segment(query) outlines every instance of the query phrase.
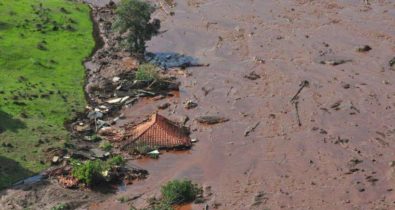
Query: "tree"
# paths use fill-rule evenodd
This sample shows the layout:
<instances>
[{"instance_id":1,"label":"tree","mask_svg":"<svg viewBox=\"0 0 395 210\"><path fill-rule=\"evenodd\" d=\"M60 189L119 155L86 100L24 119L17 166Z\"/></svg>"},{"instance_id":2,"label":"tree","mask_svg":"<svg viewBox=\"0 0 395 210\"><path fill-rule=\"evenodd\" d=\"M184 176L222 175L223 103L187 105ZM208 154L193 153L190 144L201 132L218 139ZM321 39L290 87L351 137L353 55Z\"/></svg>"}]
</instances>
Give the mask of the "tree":
<instances>
[{"instance_id":1,"label":"tree","mask_svg":"<svg viewBox=\"0 0 395 210\"><path fill-rule=\"evenodd\" d=\"M160 20L156 19L151 21L151 14L156 10L153 6L148 3L144 2L140 0L122 0L118 6L116 13L116 19L113 27L121 33L126 35L126 40L124 40L126 45L126 49L131 53L135 54L140 55L144 54L146 47L145 42L151 39L153 36L158 34L160 26Z\"/></svg>"}]
</instances>

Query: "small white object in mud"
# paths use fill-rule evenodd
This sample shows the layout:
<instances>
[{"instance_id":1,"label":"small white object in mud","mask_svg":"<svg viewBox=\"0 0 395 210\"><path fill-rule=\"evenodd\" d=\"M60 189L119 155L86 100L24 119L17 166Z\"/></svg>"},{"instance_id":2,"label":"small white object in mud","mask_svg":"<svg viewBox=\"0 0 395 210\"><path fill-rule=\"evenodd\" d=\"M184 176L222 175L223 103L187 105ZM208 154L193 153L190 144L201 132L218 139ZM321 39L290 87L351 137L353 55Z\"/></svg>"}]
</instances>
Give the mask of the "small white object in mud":
<instances>
[{"instance_id":1,"label":"small white object in mud","mask_svg":"<svg viewBox=\"0 0 395 210\"><path fill-rule=\"evenodd\" d=\"M95 108L95 111L99 111L103 113L107 113L109 110L109 108L108 107L104 105L101 105L97 108Z\"/></svg>"},{"instance_id":2,"label":"small white object in mud","mask_svg":"<svg viewBox=\"0 0 395 210\"><path fill-rule=\"evenodd\" d=\"M119 81L120 81L120 77L113 77L112 81L115 83Z\"/></svg>"},{"instance_id":3,"label":"small white object in mud","mask_svg":"<svg viewBox=\"0 0 395 210\"><path fill-rule=\"evenodd\" d=\"M190 142L194 143L198 142L198 139L195 138L190 140L192 141Z\"/></svg>"},{"instance_id":4,"label":"small white object in mud","mask_svg":"<svg viewBox=\"0 0 395 210\"><path fill-rule=\"evenodd\" d=\"M118 103L120 103L122 99L123 98L117 98L108 100L107 99L107 103L113 104Z\"/></svg>"},{"instance_id":5,"label":"small white object in mud","mask_svg":"<svg viewBox=\"0 0 395 210\"><path fill-rule=\"evenodd\" d=\"M125 102L128 98L129 100L129 96L126 96L122 98L117 98L108 100L107 103L108 103L112 104Z\"/></svg>"},{"instance_id":6,"label":"small white object in mud","mask_svg":"<svg viewBox=\"0 0 395 210\"><path fill-rule=\"evenodd\" d=\"M60 157L58 156L54 156L52 159L52 163L58 163L60 161Z\"/></svg>"},{"instance_id":7,"label":"small white object in mud","mask_svg":"<svg viewBox=\"0 0 395 210\"><path fill-rule=\"evenodd\" d=\"M131 97L128 96L126 96L122 98L120 102L122 103L129 99Z\"/></svg>"},{"instance_id":8,"label":"small white object in mud","mask_svg":"<svg viewBox=\"0 0 395 210\"><path fill-rule=\"evenodd\" d=\"M157 150L154 150L148 153L150 155L157 155L161 153Z\"/></svg>"},{"instance_id":9,"label":"small white object in mud","mask_svg":"<svg viewBox=\"0 0 395 210\"><path fill-rule=\"evenodd\" d=\"M117 122L120 118L121 117L117 117L112 120L113 122Z\"/></svg>"}]
</instances>

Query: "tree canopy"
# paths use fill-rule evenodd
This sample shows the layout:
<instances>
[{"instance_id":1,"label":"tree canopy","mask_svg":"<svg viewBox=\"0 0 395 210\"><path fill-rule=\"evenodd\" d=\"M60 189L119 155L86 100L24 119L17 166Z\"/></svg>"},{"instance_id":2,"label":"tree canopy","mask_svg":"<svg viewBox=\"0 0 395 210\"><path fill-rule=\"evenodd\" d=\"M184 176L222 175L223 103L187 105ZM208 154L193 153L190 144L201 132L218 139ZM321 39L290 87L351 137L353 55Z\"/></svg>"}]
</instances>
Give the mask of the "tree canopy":
<instances>
[{"instance_id":1,"label":"tree canopy","mask_svg":"<svg viewBox=\"0 0 395 210\"><path fill-rule=\"evenodd\" d=\"M151 15L156 9L150 4L140 0L122 0L118 6L116 12L117 16L113 27L117 30L122 34L126 34L126 38L127 39L123 40L127 50L134 54L144 54L146 47L146 41L150 40L153 36L157 35L160 27L160 20L156 19L151 21Z\"/></svg>"}]
</instances>

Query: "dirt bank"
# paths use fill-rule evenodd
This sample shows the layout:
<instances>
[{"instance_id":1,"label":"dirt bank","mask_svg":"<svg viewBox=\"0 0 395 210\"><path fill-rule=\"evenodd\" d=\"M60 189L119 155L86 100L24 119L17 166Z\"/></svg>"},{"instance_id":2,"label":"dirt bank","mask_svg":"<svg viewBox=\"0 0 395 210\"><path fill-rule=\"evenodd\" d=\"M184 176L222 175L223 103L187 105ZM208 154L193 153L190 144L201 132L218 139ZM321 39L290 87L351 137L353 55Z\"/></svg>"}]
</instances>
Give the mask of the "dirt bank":
<instances>
[{"instance_id":1,"label":"dirt bank","mask_svg":"<svg viewBox=\"0 0 395 210\"><path fill-rule=\"evenodd\" d=\"M394 208L394 182L393 171L394 131L393 120L395 72L389 68L388 61L395 55L395 20L394 3L390 1L372 1L368 4L358 0L346 1L282 1L190 0L176 2L175 8L167 7L156 14L162 19L162 29L168 31L150 42L150 52L173 51L197 57L206 63L211 63L209 67L189 69L187 74L183 79L179 98L173 98L169 110L161 112L171 118L186 115L191 119L188 124L194 131L192 135L200 141L190 152L162 155L158 161L140 161L135 163L150 171L150 176L147 180L129 187L125 191L102 203L92 205L92 209L121 209L127 206L115 200L117 196L132 196L145 194L133 204L138 207L144 206L145 199L158 193L159 186L170 179L187 177L205 186L211 186L213 194L208 204L223 209L356 209ZM148 105L142 103L123 110L127 118L118 125L147 114L156 109L156 104ZM193 119L204 114L218 114L230 118L229 122L209 127L198 125ZM290 102L303 80L309 81L309 87L304 88L299 95L298 108L301 125L299 127L294 103ZM195 109L185 110L182 102L192 98L200 104ZM368 52L357 52L356 47L367 44L373 48ZM253 81L246 78L253 71L261 77ZM245 132L259 123L258 127L246 137ZM351 61L336 66L330 65L340 60ZM201 209L200 205L193 205L191 209ZM174 11L175 16L169 16L169 11Z\"/></svg>"}]
</instances>

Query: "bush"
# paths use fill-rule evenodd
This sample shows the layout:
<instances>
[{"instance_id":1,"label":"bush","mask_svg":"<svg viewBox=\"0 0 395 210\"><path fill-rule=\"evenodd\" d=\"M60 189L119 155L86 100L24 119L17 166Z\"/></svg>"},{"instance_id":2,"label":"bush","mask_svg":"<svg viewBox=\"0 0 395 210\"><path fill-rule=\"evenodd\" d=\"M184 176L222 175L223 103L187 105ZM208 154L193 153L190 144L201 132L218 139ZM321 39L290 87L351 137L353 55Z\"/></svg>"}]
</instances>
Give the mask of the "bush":
<instances>
[{"instance_id":1,"label":"bush","mask_svg":"<svg viewBox=\"0 0 395 210\"><path fill-rule=\"evenodd\" d=\"M64 204L59 204L51 208L51 210L67 210L72 209L68 206L70 205Z\"/></svg>"},{"instance_id":2,"label":"bush","mask_svg":"<svg viewBox=\"0 0 395 210\"><path fill-rule=\"evenodd\" d=\"M102 161L96 160L93 161L89 160L83 163L79 161L73 160L71 164L72 164L73 169L72 170L72 176L79 180L80 181L88 185L93 185L91 184L97 183L101 181L103 177L101 173L104 171L101 162Z\"/></svg>"},{"instance_id":3,"label":"bush","mask_svg":"<svg viewBox=\"0 0 395 210\"><path fill-rule=\"evenodd\" d=\"M175 180L167 183L166 185L162 186L161 191L163 198L163 202L173 205L176 204L180 204L194 201L200 190L197 186L190 181L188 180Z\"/></svg>"},{"instance_id":4,"label":"bush","mask_svg":"<svg viewBox=\"0 0 395 210\"><path fill-rule=\"evenodd\" d=\"M118 166L122 166L125 165L125 161L126 162L123 158L123 157L118 155L116 156L115 156L111 158L108 161L107 159L107 163L108 167Z\"/></svg>"},{"instance_id":5,"label":"bush","mask_svg":"<svg viewBox=\"0 0 395 210\"><path fill-rule=\"evenodd\" d=\"M112 144L110 142L106 141L102 141L99 146L101 148L105 151L107 151L107 152L111 150L112 148Z\"/></svg>"},{"instance_id":6,"label":"bush","mask_svg":"<svg viewBox=\"0 0 395 210\"><path fill-rule=\"evenodd\" d=\"M137 71L136 72L136 80L148 81L159 80L160 80L160 78L155 66L151 64L143 64L139 66Z\"/></svg>"},{"instance_id":7,"label":"bush","mask_svg":"<svg viewBox=\"0 0 395 210\"><path fill-rule=\"evenodd\" d=\"M95 161L90 160L83 162L76 160L72 160L71 162L72 168L73 166L72 172L72 176L77 179L81 182L86 184L90 186L93 184L99 183L106 180L103 174L103 173L107 171L116 166L122 166L126 163L122 156L114 156L106 161L98 160L93 160Z\"/></svg>"}]
</instances>

